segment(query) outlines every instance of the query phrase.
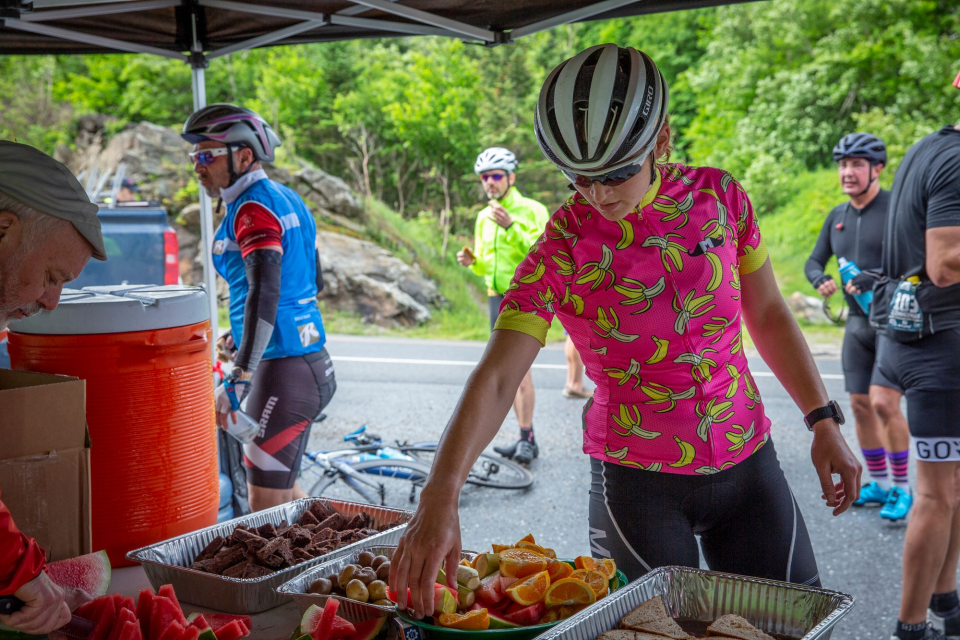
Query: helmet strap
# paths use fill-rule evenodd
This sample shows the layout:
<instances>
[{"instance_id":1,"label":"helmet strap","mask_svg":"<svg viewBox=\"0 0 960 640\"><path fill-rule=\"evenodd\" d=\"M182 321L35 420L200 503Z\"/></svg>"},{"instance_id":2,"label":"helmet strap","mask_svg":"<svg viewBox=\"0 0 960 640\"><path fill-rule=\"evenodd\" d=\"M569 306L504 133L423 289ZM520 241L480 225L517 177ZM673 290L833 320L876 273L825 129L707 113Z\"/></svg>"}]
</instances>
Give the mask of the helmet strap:
<instances>
[{"instance_id":1,"label":"helmet strap","mask_svg":"<svg viewBox=\"0 0 960 640\"><path fill-rule=\"evenodd\" d=\"M228 187L233 185L242 177L251 171L256 161L250 163L245 170L238 174L235 172L234 165L232 158L232 154L234 150L238 150L249 147L242 145L229 145L228 143L227 148L231 152L227 154L227 158L229 177Z\"/></svg>"},{"instance_id":2,"label":"helmet strap","mask_svg":"<svg viewBox=\"0 0 960 640\"><path fill-rule=\"evenodd\" d=\"M870 189L877 178L872 177L872 170L878 163L871 161L870 164L869 171L871 175L868 181L868 183L864 190L860 192L857 196L858 197L865 195Z\"/></svg>"}]
</instances>

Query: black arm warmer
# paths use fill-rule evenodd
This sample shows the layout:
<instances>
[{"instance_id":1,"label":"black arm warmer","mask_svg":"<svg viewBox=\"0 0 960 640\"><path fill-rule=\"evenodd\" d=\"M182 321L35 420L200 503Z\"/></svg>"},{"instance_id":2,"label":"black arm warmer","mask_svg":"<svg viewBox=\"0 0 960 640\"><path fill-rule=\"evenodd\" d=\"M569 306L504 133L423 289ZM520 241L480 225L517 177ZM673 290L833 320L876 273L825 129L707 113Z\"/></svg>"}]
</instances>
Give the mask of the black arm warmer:
<instances>
[{"instance_id":1,"label":"black arm warmer","mask_svg":"<svg viewBox=\"0 0 960 640\"><path fill-rule=\"evenodd\" d=\"M244 258L245 270L249 288L245 305L242 339L235 357L235 365L246 371L255 371L268 345L273 333L280 296L282 253L269 249L256 249Z\"/></svg>"},{"instance_id":2,"label":"black arm warmer","mask_svg":"<svg viewBox=\"0 0 960 640\"><path fill-rule=\"evenodd\" d=\"M818 287L825 282L832 279L829 275L825 274L824 271L826 264L833 255L833 251L830 239L830 232L833 225L833 217L832 212L826 219L813 250L804 267L805 275L814 287Z\"/></svg>"}]
</instances>

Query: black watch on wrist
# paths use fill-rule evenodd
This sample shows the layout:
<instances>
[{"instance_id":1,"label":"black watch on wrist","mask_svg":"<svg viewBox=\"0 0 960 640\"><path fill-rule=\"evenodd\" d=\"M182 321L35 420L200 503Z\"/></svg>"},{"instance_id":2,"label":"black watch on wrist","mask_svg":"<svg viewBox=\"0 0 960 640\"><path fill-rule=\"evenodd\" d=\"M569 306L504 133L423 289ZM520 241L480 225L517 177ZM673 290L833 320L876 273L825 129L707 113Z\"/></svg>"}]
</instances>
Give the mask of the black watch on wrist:
<instances>
[{"instance_id":1,"label":"black watch on wrist","mask_svg":"<svg viewBox=\"0 0 960 640\"><path fill-rule=\"evenodd\" d=\"M839 425L845 424L845 418L840 407L836 401L831 400L826 406L816 409L805 416L804 420L809 430L813 432L813 425L820 421L830 418L834 419Z\"/></svg>"}]
</instances>

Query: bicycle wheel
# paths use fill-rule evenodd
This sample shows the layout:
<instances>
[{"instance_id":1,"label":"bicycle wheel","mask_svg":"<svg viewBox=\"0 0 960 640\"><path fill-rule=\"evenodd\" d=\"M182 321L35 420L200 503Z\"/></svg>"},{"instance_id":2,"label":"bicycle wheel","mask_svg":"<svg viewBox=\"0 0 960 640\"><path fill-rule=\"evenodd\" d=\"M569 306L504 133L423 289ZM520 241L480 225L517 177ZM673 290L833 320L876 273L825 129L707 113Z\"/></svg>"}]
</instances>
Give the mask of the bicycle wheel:
<instances>
[{"instance_id":1,"label":"bicycle wheel","mask_svg":"<svg viewBox=\"0 0 960 640\"><path fill-rule=\"evenodd\" d=\"M478 486L500 489L517 490L529 488L533 482L533 475L528 469L516 463L499 456L484 452L470 470L466 483ZM395 447L405 454L415 458L425 465L431 466L436 455L437 445L430 443L418 444Z\"/></svg>"},{"instance_id":2,"label":"bicycle wheel","mask_svg":"<svg viewBox=\"0 0 960 640\"><path fill-rule=\"evenodd\" d=\"M409 509L409 505L418 503L419 492L430 470L429 466L415 461L389 459L375 459L344 464L357 474L345 475L339 472L332 474L325 473L313 486L309 492L311 496L353 501L360 499L371 504L404 509Z\"/></svg>"}]
</instances>

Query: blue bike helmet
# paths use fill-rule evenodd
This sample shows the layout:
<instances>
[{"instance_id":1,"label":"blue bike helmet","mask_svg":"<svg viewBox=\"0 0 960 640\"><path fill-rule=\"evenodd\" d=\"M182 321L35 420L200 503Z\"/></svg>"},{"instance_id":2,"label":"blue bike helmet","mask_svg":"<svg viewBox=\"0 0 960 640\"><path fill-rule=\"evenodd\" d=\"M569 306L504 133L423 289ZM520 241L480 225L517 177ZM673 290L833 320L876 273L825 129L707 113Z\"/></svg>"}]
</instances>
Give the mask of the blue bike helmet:
<instances>
[{"instance_id":1,"label":"blue bike helmet","mask_svg":"<svg viewBox=\"0 0 960 640\"><path fill-rule=\"evenodd\" d=\"M865 158L872 164L887 164L887 152L885 144L878 138L868 133L857 132L843 136L833 150L833 161L838 162L844 158Z\"/></svg>"}]
</instances>

